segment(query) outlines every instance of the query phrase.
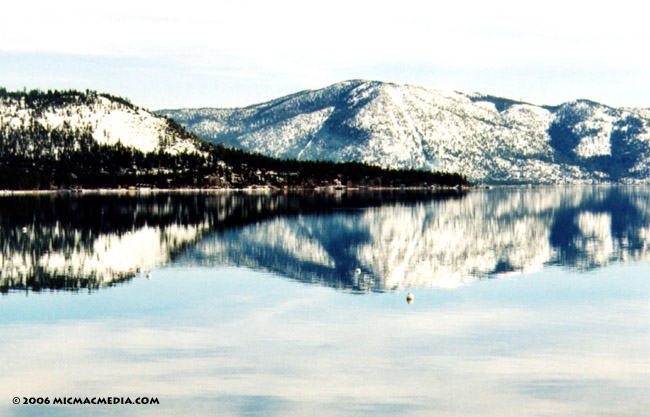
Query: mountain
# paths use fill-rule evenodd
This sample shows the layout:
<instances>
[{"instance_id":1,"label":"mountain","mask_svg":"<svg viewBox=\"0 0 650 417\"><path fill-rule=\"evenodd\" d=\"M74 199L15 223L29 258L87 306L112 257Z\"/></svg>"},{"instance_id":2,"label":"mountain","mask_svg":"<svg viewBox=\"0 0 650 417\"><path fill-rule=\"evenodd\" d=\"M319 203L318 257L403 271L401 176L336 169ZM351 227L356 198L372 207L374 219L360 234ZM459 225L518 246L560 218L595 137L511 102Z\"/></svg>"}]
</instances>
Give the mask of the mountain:
<instances>
[{"instance_id":1,"label":"mountain","mask_svg":"<svg viewBox=\"0 0 650 417\"><path fill-rule=\"evenodd\" d=\"M10 92L0 87L0 188L21 189L69 187L70 186L111 187L149 182L168 184L172 179L175 164L184 165L182 159L203 159L202 141L187 132L175 123L138 107L122 98L90 91L50 91Z\"/></svg>"},{"instance_id":2,"label":"mountain","mask_svg":"<svg viewBox=\"0 0 650 417\"><path fill-rule=\"evenodd\" d=\"M214 108L161 110L156 113L170 117L205 140L275 157L306 160L356 161L391 168L410 168L464 173L471 181L481 183L567 183L646 182L650 179L650 109L615 108L586 100L578 100L555 106L541 106L499 97L433 90L415 86L374 81L350 80L315 91L304 91L264 103L243 108L225 109Z\"/></svg>"},{"instance_id":3,"label":"mountain","mask_svg":"<svg viewBox=\"0 0 650 417\"><path fill-rule=\"evenodd\" d=\"M55 154L83 146L84 134L100 145L114 145L118 143L146 153L162 149L169 153L196 152L198 141L180 130L164 118L153 114L132 104L125 99L107 94L98 94L93 91L80 92L72 91L50 91L46 93L35 90L23 93L12 93L0 88L0 126L6 139L2 144L5 150L9 147L11 140L32 139L18 146L25 146L24 152L34 154L47 151ZM47 144L50 148L43 147L39 140L51 139L43 137L43 133L56 136ZM78 133L74 137L66 138L65 133ZM57 142L57 136L63 136Z\"/></svg>"},{"instance_id":4,"label":"mountain","mask_svg":"<svg viewBox=\"0 0 650 417\"><path fill-rule=\"evenodd\" d=\"M460 185L468 183L463 176L410 170L390 171L354 163L343 164L282 161L206 143L170 119L139 108L122 98L90 91L50 91L10 92L0 87L0 189L110 188L142 186L164 188L192 187L239 188L253 186L296 187L330 185L381 185L385 186Z\"/></svg>"}]
</instances>

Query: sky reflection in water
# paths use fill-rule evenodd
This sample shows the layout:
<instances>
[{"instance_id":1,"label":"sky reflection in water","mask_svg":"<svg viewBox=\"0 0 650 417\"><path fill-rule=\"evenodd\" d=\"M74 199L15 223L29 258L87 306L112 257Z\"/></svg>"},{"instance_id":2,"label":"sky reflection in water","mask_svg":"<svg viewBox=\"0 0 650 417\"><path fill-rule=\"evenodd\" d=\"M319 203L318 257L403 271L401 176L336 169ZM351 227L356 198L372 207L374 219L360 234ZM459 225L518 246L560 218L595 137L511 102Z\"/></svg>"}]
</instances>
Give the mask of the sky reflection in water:
<instances>
[{"instance_id":1,"label":"sky reflection in water","mask_svg":"<svg viewBox=\"0 0 650 417\"><path fill-rule=\"evenodd\" d=\"M648 227L645 193L633 193L629 210L607 211L596 203L583 206L581 201L605 201L609 195L597 189L589 194L550 189L546 191L480 192L458 199L309 214L294 214L222 229L199 218L194 224L208 224L207 231L194 240L159 239L159 248L173 248L159 266L151 265L152 280L144 279L144 270L122 285L90 292L10 292L0 299L0 353L7 359L0 367L0 414L9 416L154 415L342 415L480 415L485 416L534 415L643 415L650 407L650 291L643 230ZM132 396L158 396L160 406L104 406L66 407L13 406L12 396ZM466 284L480 276L503 278L481 281L452 290L442 288L430 275L420 282L412 271L427 252L439 259L458 259L457 274L467 270L467 258L485 269L455 284ZM380 273L397 271L389 259L365 264L368 252L387 249L402 255L391 259L407 259L403 281L387 279ZM552 226L565 217L573 218L572 238L554 244ZM447 248L463 249L462 255L447 255L429 244L441 236L450 236L461 230L463 239L447 240ZM355 245L342 240L336 252L320 230L324 224L335 236L358 236ZM509 271L538 271L515 275L494 270L507 261ZM282 245L273 236L283 236L286 243L301 235L298 246ZM349 275L330 280L342 260L349 262L339 269ZM415 293L415 302L409 306L405 301L406 290ZM268 258L295 266L264 264ZM270 243L262 244L258 237L268 231ZM603 215L622 225L607 227ZM133 229L127 229L114 241L121 242ZM238 256L235 248L251 248ZM295 280L322 284L305 285Z\"/></svg>"}]
</instances>

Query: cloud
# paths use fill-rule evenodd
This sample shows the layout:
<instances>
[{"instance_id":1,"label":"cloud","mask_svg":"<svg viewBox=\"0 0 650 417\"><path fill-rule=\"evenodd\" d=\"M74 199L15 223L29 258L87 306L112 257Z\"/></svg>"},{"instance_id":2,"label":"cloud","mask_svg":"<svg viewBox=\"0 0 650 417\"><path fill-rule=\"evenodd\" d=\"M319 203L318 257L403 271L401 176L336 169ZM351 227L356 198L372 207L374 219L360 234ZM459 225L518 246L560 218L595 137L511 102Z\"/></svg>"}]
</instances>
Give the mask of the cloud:
<instances>
[{"instance_id":1,"label":"cloud","mask_svg":"<svg viewBox=\"0 0 650 417\"><path fill-rule=\"evenodd\" d=\"M148 3L121 0L107 7L100 4L69 0L62 3L36 2L16 2L8 6L10 16L26 16L22 19L7 19L1 30L0 50L31 51L76 54L135 56L163 55L185 57L188 47L198 61L215 56L231 56L280 72L308 72L320 67L368 64L386 61L442 63L468 66L503 65L546 62L581 63L649 68L649 59L638 51L639 41L649 30L628 0L618 4L616 8L598 3L581 4L553 1L532 5L508 1L488 2L470 1L425 3L408 0L395 4L391 2L334 1L325 3L282 0L277 2L245 1L220 1L209 4L192 0L182 3L162 2L151 8Z\"/></svg>"},{"instance_id":2,"label":"cloud","mask_svg":"<svg viewBox=\"0 0 650 417\"><path fill-rule=\"evenodd\" d=\"M492 94L513 94L518 98L552 104L580 95L614 105L647 106L648 89L640 86L650 71L650 56L643 53L650 31L638 2L623 0L616 3L551 0L535 3L500 0L493 2L466 0L447 2L334 0L327 2L273 1L250 0L205 2L188 0L181 3L164 0L152 6L150 2L119 0L110 4L69 0L54 3L41 0L28 0L4 4L3 15L8 17L0 27L0 55L12 53L18 56L41 54L43 78L52 77L48 57L93 57L100 62L145 60L154 63L161 76L132 85L121 74L124 68L118 65L111 84L99 76L78 88L105 86L154 108L177 106L221 106L246 105L307 88L318 88L348 78L366 78L411 83L433 87L448 85L460 90L469 88ZM6 81L17 77L16 88L34 83L34 77L6 75L6 70L0 74ZM570 78L576 71L588 73L587 82L581 79L577 87ZM182 91L177 98L160 92L163 87ZM549 72L568 73L569 77L544 77Z\"/></svg>"}]
</instances>

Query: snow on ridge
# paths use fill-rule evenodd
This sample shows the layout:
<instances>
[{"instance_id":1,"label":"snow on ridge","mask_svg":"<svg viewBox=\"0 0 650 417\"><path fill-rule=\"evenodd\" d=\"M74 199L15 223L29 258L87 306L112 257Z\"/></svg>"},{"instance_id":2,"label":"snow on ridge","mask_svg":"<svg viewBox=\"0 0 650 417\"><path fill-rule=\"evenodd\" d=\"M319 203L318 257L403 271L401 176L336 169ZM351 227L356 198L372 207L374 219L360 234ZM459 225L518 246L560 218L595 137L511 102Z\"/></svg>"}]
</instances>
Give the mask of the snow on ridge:
<instances>
[{"instance_id":1,"label":"snow on ridge","mask_svg":"<svg viewBox=\"0 0 650 417\"><path fill-rule=\"evenodd\" d=\"M68 127L72 129L89 130L96 141L101 144L113 145L119 142L123 145L147 153L163 148L169 153L188 152L198 152L193 138L180 136L170 128L166 119L139 108L130 107L104 96L94 96L90 104L66 104L55 106L50 106L43 109L26 108L23 102L12 99L7 99L0 101L0 121L2 125L14 128L22 126L26 127L33 123L39 124L48 129Z\"/></svg>"}]
</instances>

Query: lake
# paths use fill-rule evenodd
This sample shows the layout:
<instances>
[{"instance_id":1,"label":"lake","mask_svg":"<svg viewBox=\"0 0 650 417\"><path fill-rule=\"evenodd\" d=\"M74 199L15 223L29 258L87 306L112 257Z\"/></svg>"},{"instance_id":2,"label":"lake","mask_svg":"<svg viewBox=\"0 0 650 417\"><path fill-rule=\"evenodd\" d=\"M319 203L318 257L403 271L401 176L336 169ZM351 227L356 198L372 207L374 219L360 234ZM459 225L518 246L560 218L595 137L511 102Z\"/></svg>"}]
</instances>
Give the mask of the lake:
<instances>
[{"instance_id":1,"label":"lake","mask_svg":"<svg viewBox=\"0 0 650 417\"><path fill-rule=\"evenodd\" d=\"M650 408L650 187L524 187L442 192L377 191L261 192L161 192L6 194L0 196L0 380L0 416L12 416L645 416ZM120 402L120 404L52 404L75 399ZM125 404L136 399L152 404Z\"/></svg>"}]
</instances>

